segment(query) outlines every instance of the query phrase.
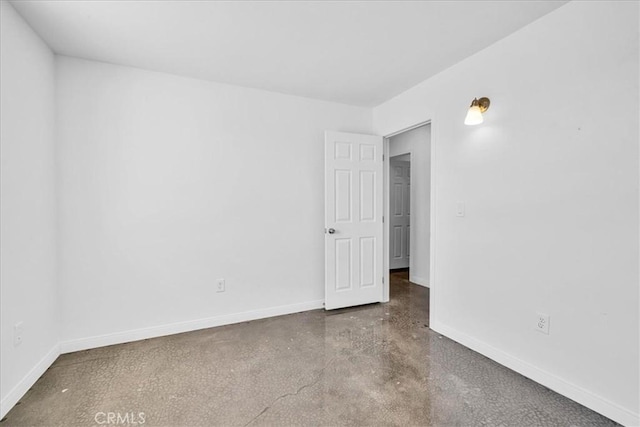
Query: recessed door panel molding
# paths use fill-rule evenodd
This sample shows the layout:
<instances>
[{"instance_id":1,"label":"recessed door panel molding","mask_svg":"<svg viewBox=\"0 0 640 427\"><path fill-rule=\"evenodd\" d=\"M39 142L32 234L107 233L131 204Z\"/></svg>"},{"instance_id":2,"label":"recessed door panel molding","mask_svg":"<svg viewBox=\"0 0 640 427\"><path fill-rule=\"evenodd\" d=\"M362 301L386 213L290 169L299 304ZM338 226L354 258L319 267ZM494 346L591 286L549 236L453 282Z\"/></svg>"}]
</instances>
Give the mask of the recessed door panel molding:
<instances>
[{"instance_id":1,"label":"recessed door panel molding","mask_svg":"<svg viewBox=\"0 0 640 427\"><path fill-rule=\"evenodd\" d=\"M402 242L403 242L404 227L400 226L394 226L392 231L393 249L392 253L394 259L401 259L403 256L403 252L402 248L403 246Z\"/></svg>"},{"instance_id":2,"label":"recessed door panel molding","mask_svg":"<svg viewBox=\"0 0 640 427\"><path fill-rule=\"evenodd\" d=\"M353 284L352 269L352 247L350 238L341 238L335 240L336 267L335 288L338 291L342 291L351 289Z\"/></svg>"},{"instance_id":3,"label":"recessed door panel molding","mask_svg":"<svg viewBox=\"0 0 640 427\"><path fill-rule=\"evenodd\" d=\"M393 195L393 216L403 216L404 212L403 211L403 198L404 194L403 185L400 183L394 183L392 191Z\"/></svg>"},{"instance_id":4,"label":"recessed door panel molding","mask_svg":"<svg viewBox=\"0 0 640 427\"><path fill-rule=\"evenodd\" d=\"M376 149L375 145L364 144L360 144L360 161L375 161Z\"/></svg>"},{"instance_id":5,"label":"recessed door panel molding","mask_svg":"<svg viewBox=\"0 0 640 427\"><path fill-rule=\"evenodd\" d=\"M325 132L325 309L332 309L382 301L383 295L382 279L383 275L383 225L382 221L383 179L382 138L377 136L331 132Z\"/></svg>"},{"instance_id":6,"label":"recessed door panel molding","mask_svg":"<svg viewBox=\"0 0 640 427\"><path fill-rule=\"evenodd\" d=\"M334 184L335 188L334 192L335 198L334 207L335 205L335 222L351 222L352 198L352 170L338 170L340 169L334 171L335 175Z\"/></svg>"},{"instance_id":7,"label":"recessed door panel molding","mask_svg":"<svg viewBox=\"0 0 640 427\"><path fill-rule=\"evenodd\" d=\"M410 195L411 191L410 180L410 162L403 160L397 160L393 158L390 161L390 170L394 172L390 174L389 190L390 192L390 232L389 269L405 268L409 267L410 262L409 244L410 222Z\"/></svg>"},{"instance_id":8,"label":"recessed door panel molding","mask_svg":"<svg viewBox=\"0 0 640 427\"><path fill-rule=\"evenodd\" d=\"M334 158L336 159L351 160L352 156L352 145L348 142L335 142L334 147Z\"/></svg>"},{"instance_id":9,"label":"recessed door panel molding","mask_svg":"<svg viewBox=\"0 0 640 427\"><path fill-rule=\"evenodd\" d=\"M375 286L376 281L375 281L377 269L375 263L376 265L376 237L362 237L360 240L360 287L368 287Z\"/></svg>"},{"instance_id":10,"label":"recessed door panel molding","mask_svg":"<svg viewBox=\"0 0 640 427\"><path fill-rule=\"evenodd\" d=\"M367 170L363 171L360 171L360 221L375 221L376 217L376 172Z\"/></svg>"}]
</instances>

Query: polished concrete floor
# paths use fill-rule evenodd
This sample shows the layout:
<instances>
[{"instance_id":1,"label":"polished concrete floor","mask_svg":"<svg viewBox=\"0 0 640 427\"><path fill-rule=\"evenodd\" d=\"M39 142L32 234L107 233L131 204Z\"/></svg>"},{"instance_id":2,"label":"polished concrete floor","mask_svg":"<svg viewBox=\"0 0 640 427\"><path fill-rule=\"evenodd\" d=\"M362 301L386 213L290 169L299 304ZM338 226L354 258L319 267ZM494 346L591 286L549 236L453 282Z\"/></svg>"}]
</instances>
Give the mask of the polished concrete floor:
<instances>
[{"instance_id":1,"label":"polished concrete floor","mask_svg":"<svg viewBox=\"0 0 640 427\"><path fill-rule=\"evenodd\" d=\"M392 274L391 301L387 304L378 304L326 313L319 310L62 355L5 418L0 426L80 426L103 425L188 426L308 426L607 426L616 424L576 403L428 329L428 289L409 283L406 272Z\"/></svg>"}]
</instances>

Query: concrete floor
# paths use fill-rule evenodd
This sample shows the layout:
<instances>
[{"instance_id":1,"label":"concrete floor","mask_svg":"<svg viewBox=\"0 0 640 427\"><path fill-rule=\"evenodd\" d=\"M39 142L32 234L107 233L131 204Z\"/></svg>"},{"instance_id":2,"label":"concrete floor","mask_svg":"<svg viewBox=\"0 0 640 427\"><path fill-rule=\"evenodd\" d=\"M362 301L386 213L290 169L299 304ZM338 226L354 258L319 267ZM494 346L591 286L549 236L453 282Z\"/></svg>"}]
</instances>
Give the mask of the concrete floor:
<instances>
[{"instance_id":1,"label":"concrete floor","mask_svg":"<svg viewBox=\"0 0 640 427\"><path fill-rule=\"evenodd\" d=\"M441 426L607 426L616 423L428 329L428 289L409 283L406 272L392 274L391 302L329 312L319 310L62 355L8 414L0 426L75 426L108 425L185 426L310 425L331 426L356 425Z\"/></svg>"}]
</instances>

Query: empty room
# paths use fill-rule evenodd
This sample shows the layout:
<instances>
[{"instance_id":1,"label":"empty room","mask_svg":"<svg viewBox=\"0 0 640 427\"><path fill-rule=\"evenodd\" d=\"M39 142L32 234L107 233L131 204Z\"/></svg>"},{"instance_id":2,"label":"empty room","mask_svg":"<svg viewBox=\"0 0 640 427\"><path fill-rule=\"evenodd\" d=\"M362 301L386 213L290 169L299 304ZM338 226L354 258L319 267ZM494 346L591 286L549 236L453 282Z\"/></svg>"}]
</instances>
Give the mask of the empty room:
<instances>
[{"instance_id":1,"label":"empty room","mask_svg":"<svg viewBox=\"0 0 640 427\"><path fill-rule=\"evenodd\" d=\"M634 1L202 1L0 0L0 427L36 426L640 426L640 3Z\"/></svg>"}]
</instances>

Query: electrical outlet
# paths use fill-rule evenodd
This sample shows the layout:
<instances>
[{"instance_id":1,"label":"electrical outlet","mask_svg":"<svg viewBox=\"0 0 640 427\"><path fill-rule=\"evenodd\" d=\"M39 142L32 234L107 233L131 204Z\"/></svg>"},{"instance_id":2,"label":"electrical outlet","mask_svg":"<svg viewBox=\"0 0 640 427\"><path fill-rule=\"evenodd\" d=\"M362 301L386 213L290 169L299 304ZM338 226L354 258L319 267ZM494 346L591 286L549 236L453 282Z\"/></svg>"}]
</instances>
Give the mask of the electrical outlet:
<instances>
[{"instance_id":1,"label":"electrical outlet","mask_svg":"<svg viewBox=\"0 0 640 427\"><path fill-rule=\"evenodd\" d=\"M15 347L19 346L22 342L23 341L23 337L24 327L23 322L17 322L14 326L14 338L13 342Z\"/></svg>"},{"instance_id":2,"label":"electrical outlet","mask_svg":"<svg viewBox=\"0 0 640 427\"><path fill-rule=\"evenodd\" d=\"M538 313L536 314L535 323L535 329L540 332L545 334L549 334L549 329L550 317L548 314Z\"/></svg>"},{"instance_id":3,"label":"electrical outlet","mask_svg":"<svg viewBox=\"0 0 640 427\"><path fill-rule=\"evenodd\" d=\"M217 284L217 291L218 293L223 292L225 292L226 288L226 286L225 279L218 279Z\"/></svg>"}]
</instances>

